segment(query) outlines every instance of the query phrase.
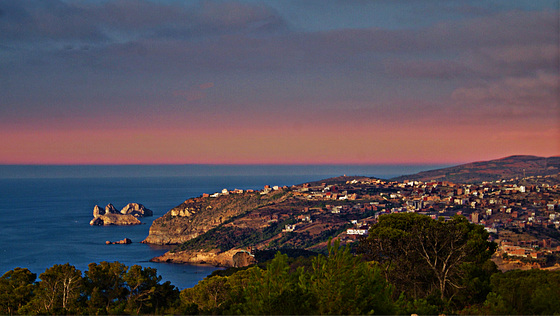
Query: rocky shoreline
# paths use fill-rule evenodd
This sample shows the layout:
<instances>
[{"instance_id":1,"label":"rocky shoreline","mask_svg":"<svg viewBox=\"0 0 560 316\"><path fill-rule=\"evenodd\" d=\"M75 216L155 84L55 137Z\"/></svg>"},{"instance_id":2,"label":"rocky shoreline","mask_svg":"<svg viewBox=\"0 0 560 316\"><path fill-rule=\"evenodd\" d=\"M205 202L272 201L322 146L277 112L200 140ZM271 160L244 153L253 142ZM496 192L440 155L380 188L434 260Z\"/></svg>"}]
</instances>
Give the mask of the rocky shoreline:
<instances>
[{"instance_id":1,"label":"rocky shoreline","mask_svg":"<svg viewBox=\"0 0 560 316\"><path fill-rule=\"evenodd\" d=\"M142 243L157 245L178 245L191 240L221 225L232 218L252 210L275 202L280 198L261 194L252 190L236 190L229 192L224 189L218 197L203 196L188 199L162 216L154 220L150 228L148 237ZM204 264L219 267L240 267L249 265L256 262L252 254L244 249L234 248L221 252L222 247L217 246L207 252L201 248L193 248L184 250L170 251L158 257L151 259L152 262L159 262L189 264Z\"/></svg>"},{"instance_id":2,"label":"rocky shoreline","mask_svg":"<svg viewBox=\"0 0 560 316\"><path fill-rule=\"evenodd\" d=\"M239 249L231 249L224 252L215 249L208 251L191 251L169 252L157 257L151 259L150 262L169 263L192 264L205 264L217 267L241 267L256 263L254 256L247 251Z\"/></svg>"},{"instance_id":3,"label":"rocky shoreline","mask_svg":"<svg viewBox=\"0 0 560 316\"><path fill-rule=\"evenodd\" d=\"M239 249L233 249L223 252L216 249L209 251L190 251L168 252L158 257L153 258L149 261L155 262L189 264L200 264L211 265L217 267L242 267L255 263L256 261L253 255L248 251ZM108 226L109 225L138 225L143 223L137 218L148 216L153 216L153 212L140 203L129 203L119 212L112 204L108 204L105 208L95 205L93 212L94 218L90 221L90 225ZM201 210L200 204L200 199L188 199L184 204L168 212L174 217L185 218L190 217L200 211L212 211L212 206L206 206ZM162 245L169 244L175 244L179 241L169 237L166 233L154 238L157 234L153 225L150 229L150 235L141 243ZM209 229L206 225L202 225L191 235L184 236L185 241L193 238ZM133 242L128 238L117 241L107 241L104 243L108 245L121 244L126 245ZM211 223L210 226L215 226L222 222L220 219ZM168 233L168 230L164 228L163 231ZM180 234L185 232L177 232Z\"/></svg>"}]
</instances>

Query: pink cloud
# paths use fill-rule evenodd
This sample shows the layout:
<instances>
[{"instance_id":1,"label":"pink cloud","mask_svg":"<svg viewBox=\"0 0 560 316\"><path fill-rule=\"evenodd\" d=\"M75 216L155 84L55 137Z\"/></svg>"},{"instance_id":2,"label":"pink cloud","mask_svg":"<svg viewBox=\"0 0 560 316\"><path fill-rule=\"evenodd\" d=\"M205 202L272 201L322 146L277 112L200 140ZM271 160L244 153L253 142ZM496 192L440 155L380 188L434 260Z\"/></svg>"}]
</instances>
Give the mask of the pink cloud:
<instances>
[{"instance_id":1,"label":"pink cloud","mask_svg":"<svg viewBox=\"0 0 560 316\"><path fill-rule=\"evenodd\" d=\"M552 43L535 46L531 45L525 45L522 43L508 46L497 46L480 48L479 53L485 57L490 59L498 63L515 64L544 65L552 65L556 63L558 58L559 50L558 46Z\"/></svg>"},{"instance_id":2,"label":"pink cloud","mask_svg":"<svg viewBox=\"0 0 560 316\"><path fill-rule=\"evenodd\" d=\"M538 117L554 115L558 115L559 89L560 76L558 74L543 72L538 72L536 75L523 77L508 77L485 84L472 87L464 87L456 89L451 96L456 105L460 107L465 106L472 108L476 108L482 115L499 114L504 116L525 117L525 118L537 116Z\"/></svg>"}]
</instances>

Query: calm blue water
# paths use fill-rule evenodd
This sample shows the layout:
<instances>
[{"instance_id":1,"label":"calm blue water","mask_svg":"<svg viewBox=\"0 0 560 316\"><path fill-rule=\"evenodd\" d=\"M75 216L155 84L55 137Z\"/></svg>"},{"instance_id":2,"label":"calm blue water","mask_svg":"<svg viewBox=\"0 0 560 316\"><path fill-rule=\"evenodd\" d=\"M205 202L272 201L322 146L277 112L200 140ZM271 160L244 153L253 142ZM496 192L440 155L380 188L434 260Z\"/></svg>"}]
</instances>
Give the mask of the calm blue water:
<instances>
[{"instance_id":1,"label":"calm blue water","mask_svg":"<svg viewBox=\"0 0 560 316\"><path fill-rule=\"evenodd\" d=\"M183 166L0 166L0 274L18 267L26 267L38 275L55 264L70 263L84 272L90 262L118 261L130 266L136 264L156 268L164 280L168 280L181 289L193 286L217 268L213 267L158 263L150 263L149 259L164 253L168 249L138 243L148 235L151 222L188 198L220 191L224 188L233 189L260 189L265 185L287 185L298 184L344 174L374 176L385 178L431 169L440 166L220 166L187 165ZM154 212L154 216L142 219L144 225L99 227L90 225L93 207L97 204L103 207L111 202L119 210L131 201L143 204ZM105 240L116 241L126 237L134 242L129 245L105 245Z\"/></svg>"}]
</instances>

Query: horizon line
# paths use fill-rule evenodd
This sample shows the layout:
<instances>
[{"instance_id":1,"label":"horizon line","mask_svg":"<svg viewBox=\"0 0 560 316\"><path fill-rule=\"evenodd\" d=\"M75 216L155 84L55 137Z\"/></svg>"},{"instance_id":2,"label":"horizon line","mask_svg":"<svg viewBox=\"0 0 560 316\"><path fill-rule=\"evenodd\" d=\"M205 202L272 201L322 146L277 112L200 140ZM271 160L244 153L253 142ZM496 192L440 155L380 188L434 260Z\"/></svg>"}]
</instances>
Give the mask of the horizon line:
<instances>
[{"instance_id":1,"label":"horizon line","mask_svg":"<svg viewBox=\"0 0 560 316\"><path fill-rule=\"evenodd\" d=\"M405 165L410 166L441 165L447 165L452 166L480 162L505 159L507 158L521 156L534 157L546 159L560 157L560 155L554 155L549 157L532 155L515 154L498 158L456 161L443 161L421 162L235 162L229 163L207 162L149 162L139 163L115 162L111 163L97 162L71 162L67 163L61 162L48 162L44 163L36 162L30 162L16 163L8 162L4 163L0 162L0 166L90 166L186 166L190 165L195 166L375 166L401 166Z\"/></svg>"},{"instance_id":2,"label":"horizon line","mask_svg":"<svg viewBox=\"0 0 560 316\"><path fill-rule=\"evenodd\" d=\"M307 166L305 165L314 166L363 166L384 165L389 166L412 165L439 165L446 164L465 163L463 162L405 162L399 163L377 162L362 163L348 162L337 162L327 163L321 162L315 163L311 162L291 163L276 163L272 162L270 163L0 163L0 166L190 166L188 165L197 166Z\"/></svg>"}]
</instances>

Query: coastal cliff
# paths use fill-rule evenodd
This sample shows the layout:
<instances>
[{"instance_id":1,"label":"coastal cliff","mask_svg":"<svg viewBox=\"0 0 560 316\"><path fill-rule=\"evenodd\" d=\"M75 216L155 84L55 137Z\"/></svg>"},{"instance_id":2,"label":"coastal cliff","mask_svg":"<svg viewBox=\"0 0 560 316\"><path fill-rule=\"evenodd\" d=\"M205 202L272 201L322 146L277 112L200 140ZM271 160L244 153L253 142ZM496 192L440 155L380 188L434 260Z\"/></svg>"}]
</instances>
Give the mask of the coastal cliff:
<instances>
[{"instance_id":1,"label":"coastal cliff","mask_svg":"<svg viewBox=\"0 0 560 316\"><path fill-rule=\"evenodd\" d=\"M227 194L223 194L217 197L200 197L189 199L172 209L163 216L155 220L149 230L149 235L142 243L163 245L180 244L195 238L217 227L230 221L235 217L258 208L275 202L279 200L283 197L283 193L271 195L263 195L258 192L243 192L238 189L237 193Z\"/></svg>"},{"instance_id":2,"label":"coastal cliff","mask_svg":"<svg viewBox=\"0 0 560 316\"><path fill-rule=\"evenodd\" d=\"M329 216L330 212L320 207L310 211L311 206L324 203L318 200L310 201L311 195L301 193L309 188L301 185L289 188L267 187L259 192L235 190L189 199L184 202L153 222L148 236L142 243L161 244L165 245L177 244L177 246L167 253L151 260L158 262L165 262L199 264L209 264L219 266L245 266L256 262L251 253L244 249L275 249L279 247L308 249L325 248L328 239L336 237L348 227L349 216ZM328 181L335 183L356 179L341 177ZM320 190L325 189L325 184L319 183L315 189ZM298 233L293 232L298 221ZM369 214L363 213L357 217L365 217ZM314 217L316 221L310 219Z\"/></svg>"}]
</instances>

